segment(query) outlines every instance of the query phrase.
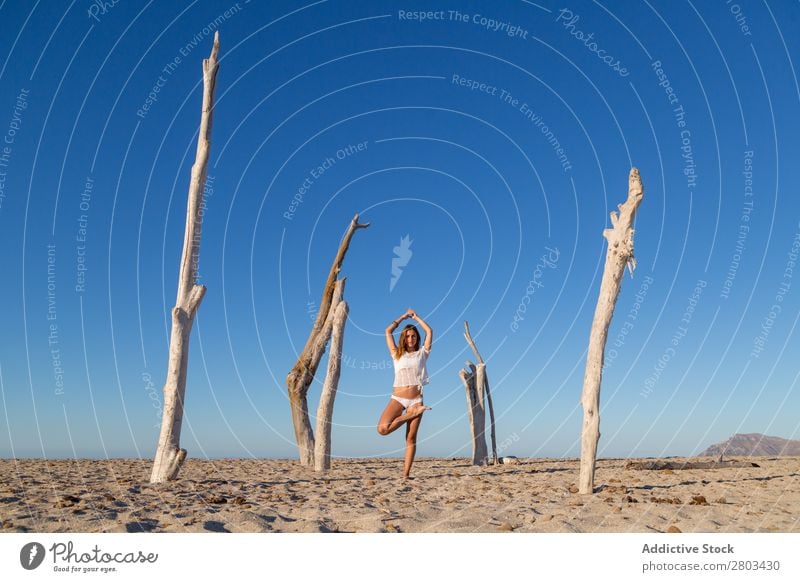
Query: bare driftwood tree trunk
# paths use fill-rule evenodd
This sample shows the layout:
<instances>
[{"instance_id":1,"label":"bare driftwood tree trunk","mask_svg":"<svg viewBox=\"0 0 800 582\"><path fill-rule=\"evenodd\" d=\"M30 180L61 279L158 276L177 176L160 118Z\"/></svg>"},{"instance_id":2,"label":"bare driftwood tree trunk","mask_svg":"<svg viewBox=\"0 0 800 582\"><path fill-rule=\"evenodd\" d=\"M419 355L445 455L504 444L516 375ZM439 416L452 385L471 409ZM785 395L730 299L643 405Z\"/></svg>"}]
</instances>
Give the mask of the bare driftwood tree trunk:
<instances>
[{"instance_id":1,"label":"bare driftwood tree trunk","mask_svg":"<svg viewBox=\"0 0 800 582\"><path fill-rule=\"evenodd\" d=\"M317 368L325 352L327 344L331 336L335 308L342 300L345 283L345 279L335 280L333 296L327 316L319 332L313 336L314 342L306 346L310 353L309 366L313 371L301 400L296 403L291 401L291 391L290 395L290 403L292 407L293 421L295 425L295 432L300 452L301 464L305 465L314 466L315 439L308 412L307 393Z\"/></svg>"},{"instance_id":2,"label":"bare driftwood tree trunk","mask_svg":"<svg viewBox=\"0 0 800 582\"><path fill-rule=\"evenodd\" d=\"M627 470L685 470L708 469L733 468L744 468L759 467L759 465L750 461L732 461L701 461L697 462L687 461L680 462L664 461L647 461L641 462L627 461L624 467Z\"/></svg>"},{"instance_id":3,"label":"bare driftwood tree trunk","mask_svg":"<svg viewBox=\"0 0 800 582\"><path fill-rule=\"evenodd\" d=\"M167 376L164 387L164 402L161 430L150 481L154 483L164 482L175 478L186 456L186 450L180 448L180 436L184 406L190 335L195 315L207 288L196 284L199 257L202 219L200 215L209 156L216 77L218 69L217 57L219 48L219 33L215 33L213 47L209 58L203 60L203 101L195 164L192 168L188 199L185 235L181 261L176 304L172 311L172 321Z\"/></svg>"},{"instance_id":4,"label":"bare driftwood tree trunk","mask_svg":"<svg viewBox=\"0 0 800 582\"><path fill-rule=\"evenodd\" d=\"M593 492L597 445L599 438L599 402L603 361L608 332L626 264L632 274L635 267L635 260L633 254L633 224L636 212L643 197L643 187L637 168L632 168L629 175L629 187L627 200L619 206L619 217L613 210L610 214L612 228L604 230L603 234L608 244L606 259L598 299L591 330L581 401L584 413L581 441L581 454L579 484L579 493L588 494Z\"/></svg>"},{"instance_id":5,"label":"bare driftwood tree trunk","mask_svg":"<svg viewBox=\"0 0 800 582\"><path fill-rule=\"evenodd\" d=\"M301 464L307 466L314 466L314 437L308 414L307 393L315 374L331 332L332 307L337 278L352 237L356 230L368 227L369 223L359 224L357 213L352 220L341 242L323 291L320 308L306 344L296 363L287 376L287 384L297 445Z\"/></svg>"},{"instance_id":6,"label":"bare driftwood tree trunk","mask_svg":"<svg viewBox=\"0 0 800 582\"><path fill-rule=\"evenodd\" d=\"M495 419L489 384L488 375L484 366L483 373L483 384L487 403L489 408L490 418L491 437L492 449L492 464L497 464L498 460L496 442ZM472 349L480 365L484 364L484 360L479 353L471 335L467 321L464 322L465 329L464 333L466 340Z\"/></svg>"},{"instance_id":7,"label":"bare driftwood tree trunk","mask_svg":"<svg viewBox=\"0 0 800 582\"><path fill-rule=\"evenodd\" d=\"M467 360L466 364L469 371L462 369L459 374L465 386L468 406L468 412L472 441L472 465L485 465L488 454L485 437L485 413L483 388L483 379L485 375L485 364L476 365Z\"/></svg>"},{"instance_id":8,"label":"bare driftwood tree trunk","mask_svg":"<svg viewBox=\"0 0 800 582\"><path fill-rule=\"evenodd\" d=\"M331 309L334 313L332 324L332 336L326 376L321 395L317 415L317 424L315 450L315 471L326 471L330 469L331 463L330 459L331 453L331 433L333 409L340 376L344 329L349 309L346 301L340 301Z\"/></svg>"},{"instance_id":9,"label":"bare driftwood tree trunk","mask_svg":"<svg viewBox=\"0 0 800 582\"><path fill-rule=\"evenodd\" d=\"M495 418L489 384L488 373L486 373L484 378L485 384L485 390L490 416L490 430L492 453L492 464L498 464L498 458L496 441Z\"/></svg>"}]
</instances>

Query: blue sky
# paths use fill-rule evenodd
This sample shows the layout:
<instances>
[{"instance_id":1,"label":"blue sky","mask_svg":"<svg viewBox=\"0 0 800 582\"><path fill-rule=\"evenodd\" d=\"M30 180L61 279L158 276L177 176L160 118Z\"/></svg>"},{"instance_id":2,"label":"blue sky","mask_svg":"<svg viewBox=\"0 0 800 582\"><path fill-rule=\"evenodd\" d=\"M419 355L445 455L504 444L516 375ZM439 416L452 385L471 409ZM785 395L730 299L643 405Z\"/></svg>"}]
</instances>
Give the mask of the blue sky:
<instances>
[{"instance_id":1,"label":"blue sky","mask_svg":"<svg viewBox=\"0 0 800 582\"><path fill-rule=\"evenodd\" d=\"M610 331L602 389L600 457L693 454L740 431L798 438L800 395L795 354L800 301L800 221L798 41L798 3L654 2L286 2L97 3L77 0L71 3L0 3L0 187L0 231L5 278L0 290L2 309L0 455L66 457L153 456L157 436L169 334L202 92L201 64L218 29L221 49L200 265L201 282L209 286L192 334L183 442L191 457L256 456L292 457L296 454L284 379L305 341L337 243L355 212L372 226L356 233L343 267L350 315L345 334L343 371L334 413L333 452L337 456L401 455L403 436L379 437L374 427L391 391L392 373L382 329L411 306L435 329L433 350L418 455L465 456L470 450L465 394L457 373L470 354L461 332L466 319L488 364L502 454L577 457L582 413L579 404L587 343L603 266L608 212L626 199L629 167L638 166L646 189L635 227L636 272L625 278ZM408 235L411 257L392 288L392 251ZM325 365L324 359L308 402L315 413Z\"/></svg>"}]
</instances>

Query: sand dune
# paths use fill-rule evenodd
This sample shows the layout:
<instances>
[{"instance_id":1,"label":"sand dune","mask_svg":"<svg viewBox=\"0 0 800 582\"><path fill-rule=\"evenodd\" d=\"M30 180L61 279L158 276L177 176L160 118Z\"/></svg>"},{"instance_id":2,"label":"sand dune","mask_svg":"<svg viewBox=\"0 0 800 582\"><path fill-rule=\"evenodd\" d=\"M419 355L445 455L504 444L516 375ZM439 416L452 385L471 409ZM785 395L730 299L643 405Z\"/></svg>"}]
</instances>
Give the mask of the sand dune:
<instances>
[{"instance_id":1,"label":"sand dune","mask_svg":"<svg viewBox=\"0 0 800 582\"><path fill-rule=\"evenodd\" d=\"M150 460L0 460L0 531L11 532L564 532L800 532L800 457L750 458L760 467L653 471L625 469L626 459L599 460L596 476L597 493L588 497L577 494L578 460L520 459L518 464L474 468L464 459L421 458L415 463L414 480L399 479L402 461L395 459L334 459L332 471L322 476L289 460L188 460L177 482L149 485Z\"/></svg>"}]
</instances>

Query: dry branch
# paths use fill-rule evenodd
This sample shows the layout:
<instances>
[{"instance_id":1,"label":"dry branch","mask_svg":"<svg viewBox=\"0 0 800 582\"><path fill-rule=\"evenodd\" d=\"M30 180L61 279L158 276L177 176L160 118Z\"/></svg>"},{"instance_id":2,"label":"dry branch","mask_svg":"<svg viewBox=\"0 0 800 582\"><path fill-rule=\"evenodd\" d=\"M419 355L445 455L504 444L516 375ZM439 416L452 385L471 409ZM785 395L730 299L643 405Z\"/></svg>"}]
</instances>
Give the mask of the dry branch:
<instances>
[{"instance_id":1,"label":"dry branch","mask_svg":"<svg viewBox=\"0 0 800 582\"><path fill-rule=\"evenodd\" d=\"M636 462L630 461L625 464L625 469L640 470L681 470L704 469L739 468L745 468L760 467L756 463L744 461L701 461L693 462L689 461L683 462L658 461L642 462Z\"/></svg>"}]
</instances>

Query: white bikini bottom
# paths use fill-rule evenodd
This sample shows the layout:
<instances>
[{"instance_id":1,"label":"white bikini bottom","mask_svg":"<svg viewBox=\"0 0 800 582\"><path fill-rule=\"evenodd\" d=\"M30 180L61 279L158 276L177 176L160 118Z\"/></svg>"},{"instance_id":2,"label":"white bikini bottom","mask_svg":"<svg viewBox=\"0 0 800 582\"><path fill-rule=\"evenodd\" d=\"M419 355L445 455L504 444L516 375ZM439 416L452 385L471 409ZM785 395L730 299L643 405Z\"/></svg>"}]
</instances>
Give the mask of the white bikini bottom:
<instances>
[{"instance_id":1,"label":"white bikini bottom","mask_svg":"<svg viewBox=\"0 0 800 582\"><path fill-rule=\"evenodd\" d=\"M422 397L420 396L412 399L399 397L400 396L391 395L391 399L393 399L398 402L406 409L415 404L422 402Z\"/></svg>"}]
</instances>

